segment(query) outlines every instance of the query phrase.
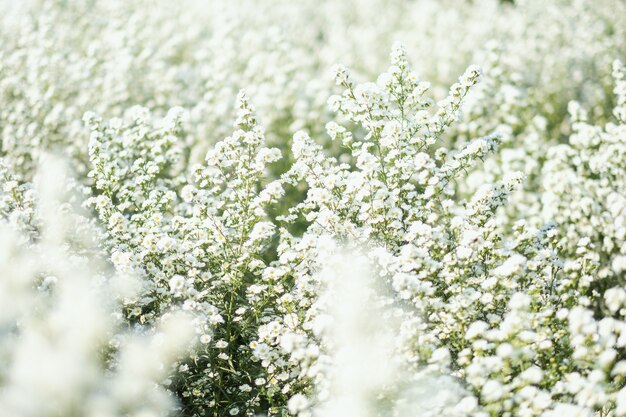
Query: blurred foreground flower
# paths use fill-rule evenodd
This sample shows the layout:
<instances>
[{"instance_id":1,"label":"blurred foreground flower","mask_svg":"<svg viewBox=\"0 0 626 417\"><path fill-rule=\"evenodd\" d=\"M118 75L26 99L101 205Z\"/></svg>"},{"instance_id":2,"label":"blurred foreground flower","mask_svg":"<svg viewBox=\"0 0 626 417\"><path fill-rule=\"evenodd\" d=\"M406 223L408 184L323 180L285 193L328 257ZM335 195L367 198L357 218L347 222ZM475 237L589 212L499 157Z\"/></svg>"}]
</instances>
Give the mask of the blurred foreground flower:
<instances>
[{"instance_id":1,"label":"blurred foreground flower","mask_svg":"<svg viewBox=\"0 0 626 417\"><path fill-rule=\"evenodd\" d=\"M116 300L122 296L128 296L137 286L132 276L118 277L108 274L90 246L92 238L86 231L96 232L85 218L76 213L68 202L73 200L66 190L71 181L66 177L62 162L48 155L38 173L35 188L41 216L39 232L36 238L25 236L11 216L0 219L0 269L4 272L0 284L0 364L0 410L2 415L18 417L77 416L111 417L124 415L145 417L166 415L174 406L173 398L158 385L168 377L171 364L189 345L192 333L190 317L174 312L164 314L154 328L139 333L123 330L117 313Z\"/></svg>"}]
</instances>

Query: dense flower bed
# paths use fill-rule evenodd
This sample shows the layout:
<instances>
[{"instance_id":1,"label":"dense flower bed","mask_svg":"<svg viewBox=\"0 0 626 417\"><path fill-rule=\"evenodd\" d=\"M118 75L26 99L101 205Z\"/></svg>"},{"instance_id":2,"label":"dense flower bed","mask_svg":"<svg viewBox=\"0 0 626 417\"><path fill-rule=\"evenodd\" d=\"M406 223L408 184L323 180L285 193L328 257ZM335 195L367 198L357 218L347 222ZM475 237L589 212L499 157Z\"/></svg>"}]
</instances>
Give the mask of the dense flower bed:
<instances>
[{"instance_id":1,"label":"dense flower bed","mask_svg":"<svg viewBox=\"0 0 626 417\"><path fill-rule=\"evenodd\" d=\"M180 416L392 416L489 417L626 416L626 71L626 3L612 0L419 1L156 1L32 0L3 4L0 31L0 415L49 417Z\"/></svg>"}]
</instances>

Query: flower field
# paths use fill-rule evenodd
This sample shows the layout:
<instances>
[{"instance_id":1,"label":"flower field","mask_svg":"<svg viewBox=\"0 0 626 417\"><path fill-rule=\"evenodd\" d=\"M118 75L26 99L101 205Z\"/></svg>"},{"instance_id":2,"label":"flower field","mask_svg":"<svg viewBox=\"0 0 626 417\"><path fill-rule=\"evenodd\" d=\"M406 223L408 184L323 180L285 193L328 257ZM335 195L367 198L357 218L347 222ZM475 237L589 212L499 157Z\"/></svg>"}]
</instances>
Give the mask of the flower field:
<instances>
[{"instance_id":1,"label":"flower field","mask_svg":"<svg viewBox=\"0 0 626 417\"><path fill-rule=\"evenodd\" d=\"M0 0L0 417L536 417L626 417L626 67L626 3L622 0L178 0Z\"/></svg>"}]
</instances>

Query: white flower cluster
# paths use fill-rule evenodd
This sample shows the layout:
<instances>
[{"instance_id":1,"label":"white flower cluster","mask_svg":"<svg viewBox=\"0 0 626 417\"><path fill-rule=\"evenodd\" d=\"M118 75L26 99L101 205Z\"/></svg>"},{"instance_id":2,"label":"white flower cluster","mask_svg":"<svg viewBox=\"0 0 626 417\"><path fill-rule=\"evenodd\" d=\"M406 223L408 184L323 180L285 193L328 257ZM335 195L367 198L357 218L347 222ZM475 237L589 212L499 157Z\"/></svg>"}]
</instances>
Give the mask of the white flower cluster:
<instances>
[{"instance_id":1,"label":"white flower cluster","mask_svg":"<svg viewBox=\"0 0 626 417\"><path fill-rule=\"evenodd\" d=\"M128 321L148 324L159 318L163 310L181 304L182 309L200 315L195 329L202 347L182 369L179 390L190 406L200 409L226 409L252 410L259 406L261 399L285 396L278 386L291 378L290 373L276 373L263 343L256 343L256 333L268 339L275 338L282 329L271 319L275 313L274 300L286 291L284 283L267 268L266 251L274 236L276 227L269 219L266 209L284 194L279 181L268 183L266 170L282 156L277 149L266 147L264 135L246 95L242 90L237 99L237 130L209 151L204 164L192 167L187 175L180 174L177 168L181 161L181 142L185 135L181 128L182 113L173 109L163 121L154 121L145 108L129 115L129 121L114 119L105 124L89 113L85 118L92 128L89 151L94 169L91 173L98 195L90 199L108 230L112 253L111 260L119 272L139 274L146 283L140 297L125 300Z\"/></svg>"},{"instance_id":2,"label":"white flower cluster","mask_svg":"<svg viewBox=\"0 0 626 417\"><path fill-rule=\"evenodd\" d=\"M155 325L141 333L127 330L118 311L117 298L134 291L130 277L123 278L107 272L97 257L83 255L84 247L91 244L76 226L84 222L68 205L65 195L66 178L58 161L48 156L37 185L27 191L34 193L38 189L38 205L41 215L37 239L22 229L22 219L11 216L0 220L0 238L3 278L0 284L0 355L2 362L0 369L0 408L5 415L22 416L36 416L83 415L109 417L122 415L155 416L173 411L176 405L175 399L161 384L168 384L170 365L192 346L192 317L173 312L164 312Z\"/></svg>"}]
</instances>

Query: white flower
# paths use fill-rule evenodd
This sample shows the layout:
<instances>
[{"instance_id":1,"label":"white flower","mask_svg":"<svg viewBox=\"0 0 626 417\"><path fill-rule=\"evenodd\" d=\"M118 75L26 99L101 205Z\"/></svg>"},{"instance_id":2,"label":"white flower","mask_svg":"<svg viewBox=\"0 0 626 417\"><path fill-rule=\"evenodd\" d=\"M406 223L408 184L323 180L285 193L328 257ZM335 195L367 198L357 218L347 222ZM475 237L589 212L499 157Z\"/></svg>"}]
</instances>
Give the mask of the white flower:
<instances>
[{"instance_id":1,"label":"white flower","mask_svg":"<svg viewBox=\"0 0 626 417\"><path fill-rule=\"evenodd\" d=\"M520 374L521 379L528 382L532 384L538 384L542 381L543 377L543 371L539 367L535 366L531 366Z\"/></svg>"},{"instance_id":2,"label":"white flower","mask_svg":"<svg viewBox=\"0 0 626 417\"><path fill-rule=\"evenodd\" d=\"M174 275L169 281L169 286L171 291L174 292L178 292L183 289L183 288L185 284L185 278L179 275Z\"/></svg>"},{"instance_id":3,"label":"white flower","mask_svg":"<svg viewBox=\"0 0 626 417\"><path fill-rule=\"evenodd\" d=\"M461 259L468 259L472 255L473 251L470 247L464 246L459 246L457 249L457 256Z\"/></svg>"},{"instance_id":4,"label":"white flower","mask_svg":"<svg viewBox=\"0 0 626 417\"><path fill-rule=\"evenodd\" d=\"M498 267L493 270L494 275L501 277L508 277L521 271L524 266L526 262L526 259L523 255L515 254L510 257L502 264Z\"/></svg>"},{"instance_id":5,"label":"white flower","mask_svg":"<svg viewBox=\"0 0 626 417\"><path fill-rule=\"evenodd\" d=\"M622 255L619 255L614 258L612 264L612 268L615 273L619 273L625 271L626 271L626 256Z\"/></svg>"},{"instance_id":6,"label":"white flower","mask_svg":"<svg viewBox=\"0 0 626 417\"><path fill-rule=\"evenodd\" d=\"M525 293L517 292L511 296L509 303L509 308L512 310L526 310L530 307L531 303L531 297Z\"/></svg>"},{"instance_id":7,"label":"white flower","mask_svg":"<svg viewBox=\"0 0 626 417\"><path fill-rule=\"evenodd\" d=\"M505 392L504 388L500 382L493 380L488 380L483 386L481 392L483 399L487 402L493 402L497 401L502 398Z\"/></svg>"},{"instance_id":8,"label":"white flower","mask_svg":"<svg viewBox=\"0 0 626 417\"><path fill-rule=\"evenodd\" d=\"M439 363L446 364L449 362L450 358L450 353L448 349L444 347L435 350L432 354L429 360L429 363Z\"/></svg>"},{"instance_id":9,"label":"white flower","mask_svg":"<svg viewBox=\"0 0 626 417\"><path fill-rule=\"evenodd\" d=\"M190 185L187 185L182 188L181 193L181 197L184 201L188 203L192 201L194 196L194 187Z\"/></svg>"},{"instance_id":10,"label":"white flower","mask_svg":"<svg viewBox=\"0 0 626 417\"><path fill-rule=\"evenodd\" d=\"M287 404L288 409L291 414L297 414L301 411L305 410L308 406L308 400L304 395L300 394L296 394L290 398Z\"/></svg>"},{"instance_id":11,"label":"white flower","mask_svg":"<svg viewBox=\"0 0 626 417\"><path fill-rule=\"evenodd\" d=\"M482 321L476 321L471 324L467 330L465 334L465 338L470 340L478 337L482 335L486 332L489 327L490 326L486 323Z\"/></svg>"},{"instance_id":12,"label":"white flower","mask_svg":"<svg viewBox=\"0 0 626 417\"><path fill-rule=\"evenodd\" d=\"M626 302L626 292L623 288L616 287L608 289L605 293L604 297L606 304L610 311L614 313L618 311Z\"/></svg>"}]
</instances>

